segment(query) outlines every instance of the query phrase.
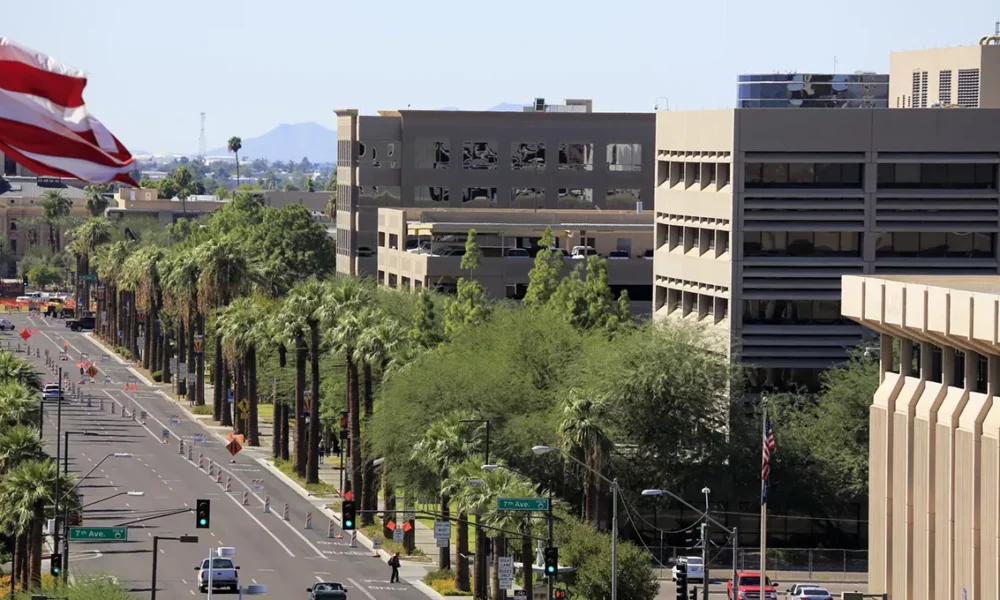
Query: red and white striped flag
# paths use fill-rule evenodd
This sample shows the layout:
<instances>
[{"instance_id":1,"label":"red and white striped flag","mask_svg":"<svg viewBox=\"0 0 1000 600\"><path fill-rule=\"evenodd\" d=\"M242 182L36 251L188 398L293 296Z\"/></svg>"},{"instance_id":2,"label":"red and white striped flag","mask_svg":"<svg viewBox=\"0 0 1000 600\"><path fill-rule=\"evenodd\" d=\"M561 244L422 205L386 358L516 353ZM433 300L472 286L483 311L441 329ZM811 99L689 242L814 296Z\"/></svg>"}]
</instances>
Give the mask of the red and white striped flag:
<instances>
[{"instance_id":1,"label":"red and white striped flag","mask_svg":"<svg viewBox=\"0 0 1000 600\"><path fill-rule=\"evenodd\" d=\"M83 93L87 80L83 72L60 63L48 56L19 45L0 35L0 151L38 175L79 179L89 183L104 183L115 181L137 186L129 174L134 168L132 155L98 120L89 114L83 100Z\"/></svg>"}]
</instances>

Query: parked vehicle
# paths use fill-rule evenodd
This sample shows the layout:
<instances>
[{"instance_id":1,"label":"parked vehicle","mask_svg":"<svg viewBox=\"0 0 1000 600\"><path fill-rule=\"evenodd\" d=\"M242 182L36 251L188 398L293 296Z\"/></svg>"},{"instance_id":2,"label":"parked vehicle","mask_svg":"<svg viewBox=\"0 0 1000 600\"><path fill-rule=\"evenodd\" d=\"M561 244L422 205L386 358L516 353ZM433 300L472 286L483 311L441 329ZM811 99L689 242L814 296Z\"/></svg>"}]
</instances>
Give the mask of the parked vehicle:
<instances>
[{"instance_id":1,"label":"parked vehicle","mask_svg":"<svg viewBox=\"0 0 1000 600\"><path fill-rule=\"evenodd\" d=\"M645 250L644 254L643 252L642 258L646 259L647 260L653 260L654 258L654 250L650 248L650 249Z\"/></svg>"},{"instance_id":2,"label":"parked vehicle","mask_svg":"<svg viewBox=\"0 0 1000 600\"><path fill-rule=\"evenodd\" d=\"M526 249L520 248L511 248L506 251L506 258L530 258L530 255Z\"/></svg>"},{"instance_id":3,"label":"parked vehicle","mask_svg":"<svg viewBox=\"0 0 1000 600\"><path fill-rule=\"evenodd\" d=\"M0 318L0 331L8 330L12 332L15 328L14 324L6 318Z\"/></svg>"},{"instance_id":4,"label":"parked vehicle","mask_svg":"<svg viewBox=\"0 0 1000 600\"><path fill-rule=\"evenodd\" d=\"M431 244L430 240L408 240L406 251L411 253L426 254L431 252Z\"/></svg>"},{"instance_id":5,"label":"parked vehicle","mask_svg":"<svg viewBox=\"0 0 1000 600\"><path fill-rule=\"evenodd\" d=\"M765 597L761 597L761 578L759 572L745 571L737 571L736 576L735 594L734 591L734 583L732 579L727 581L727 593L729 600L777 600L777 595L776 587L777 583L768 578L765 580Z\"/></svg>"},{"instance_id":6,"label":"parked vehicle","mask_svg":"<svg viewBox=\"0 0 1000 600\"><path fill-rule=\"evenodd\" d=\"M447 256L464 256L465 252L464 246L449 246L444 248L440 248L436 250L432 253L432 256L442 257Z\"/></svg>"},{"instance_id":7,"label":"parked vehicle","mask_svg":"<svg viewBox=\"0 0 1000 600\"><path fill-rule=\"evenodd\" d=\"M797 586L797 590L793 593L789 592L786 597L790 599L801 600L833 600L832 596L828 590L824 588L811 586Z\"/></svg>"},{"instance_id":8,"label":"parked vehicle","mask_svg":"<svg viewBox=\"0 0 1000 600\"><path fill-rule=\"evenodd\" d=\"M87 331L92 331L95 327L95 320L94 316L85 316L78 319L71 319L66 321L66 326L72 330L77 332L86 330Z\"/></svg>"},{"instance_id":9,"label":"parked vehicle","mask_svg":"<svg viewBox=\"0 0 1000 600\"><path fill-rule=\"evenodd\" d=\"M589 246L574 246L570 254L571 258L576 259L584 259L589 256L599 256L599 254L593 247Z\"/></svg>"},{"instance_id":10,"label":"parked vehicle","mask_svg":"<svg viewBox=\"0 0 1000 600\"><path fill-rule=\"evenodd\" d=\"M347 588L338 582L319 582L306 589L309 593L308 600L346 600L347 596Z\"/></svg>"},{"instance_id":11,"label":"parked vehicle","mask_svg":"<svg viewBox=\"0 0 1000 600\"><path fill-rule=\"evenodd\" d=\"M357 256L360 258L365 258L375 256L375 251L369 247L361 246L357 250Z\"/></svg>"},{"instance_id":12,"label":"parked vehicle","mask_svg":"<svg viewBox=\"0 0 1000 600\"><path fill-rule=\"evenodd\" d=\"M629 252L624 250L614 250L609 253L608 258L610 260L627 260L631 258Z\"/></svg>"},{"instance_id":13,"label":"parked vehicle","mask_svg":"<svg viewBox=\"0 0 1000 600\"><path fill-rule=\"evenodd\" d=\"M211 583L213 590L219 588L225 588L234 592L238 592L239 586L238 574L239 566L234 565L232 560L228 558L213 558L211 566ZM209 559L202 559L201 565L194 568L198 572L198 587L200 592L204 593L208 591L209 579Z\"/></svg>"},{"instance_id":14,"label":"parked vehicle","mask_svg":"<svg viewBox=\"0 0 1000 600\"><path fill-rule=\"evenodd\" d=\"M684 557L679 557L672 570L672 580L676 583L678 574L682 568L685 568L688 581L702 581L704 578L704 564L701 557L697 556L688 556Z\"/></svg>"}]
</instances>

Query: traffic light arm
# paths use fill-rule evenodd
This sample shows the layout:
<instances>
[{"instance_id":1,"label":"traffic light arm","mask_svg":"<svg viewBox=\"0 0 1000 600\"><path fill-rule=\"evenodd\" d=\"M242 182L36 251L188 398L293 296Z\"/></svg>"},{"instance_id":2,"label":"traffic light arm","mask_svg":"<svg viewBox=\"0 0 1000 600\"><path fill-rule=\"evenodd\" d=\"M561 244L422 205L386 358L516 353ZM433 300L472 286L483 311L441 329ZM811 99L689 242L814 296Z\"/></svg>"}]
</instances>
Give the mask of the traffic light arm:
<instances>
[{"instance_id":1,"label":"traffic light arm","mask_svg":"<svg viewBox=\"0 0 1000 600\"><path fill-rule=\"evenodd\" d=\"M177 509L157 515L128 521L114 526L116 527L125 527L134 524L158 519L194 511L194 509L187 507L189 508Z\"/></svg>"}]
</instances>

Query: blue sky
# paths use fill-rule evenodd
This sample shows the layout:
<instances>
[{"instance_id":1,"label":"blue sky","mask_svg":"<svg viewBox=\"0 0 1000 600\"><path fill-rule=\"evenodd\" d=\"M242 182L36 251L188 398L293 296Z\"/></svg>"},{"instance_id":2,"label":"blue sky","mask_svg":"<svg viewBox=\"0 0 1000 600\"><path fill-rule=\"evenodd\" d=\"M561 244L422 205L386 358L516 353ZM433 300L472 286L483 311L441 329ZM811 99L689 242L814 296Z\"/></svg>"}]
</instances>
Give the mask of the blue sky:
<instances>
[{"instance_id":1,"label":"blue sky","mask_svg":"<svg viewBox=\"0 0 1000 600\"><path fill-rule=\"evenodd\" d=\"M489 3L454 0L338 2L327 0L145 0L127 3L116 0L40 0L18 3L15 13L5 12L2 34L90 73L86 102L129 148L193 153L198 147L199 112L207 112L208 148L221 146L230 135L254 137L281 123L315 121L333 128L333 108L352 107L368 113L387 108L434 109L449 106L481 110L503 102L529 102L538 95L555 102L568 97L593 98L596 111L650 111L658 97L667 97L673 109L721 108L734 105L736 75L742 72L831 71L837 56L838 71L887 70L891 50L972 44L993 31L1000 9L986 0L931 1L927 0L839 0L831 3L806 0L571 0L507 0Z\"/></svg>"}]
</instances>

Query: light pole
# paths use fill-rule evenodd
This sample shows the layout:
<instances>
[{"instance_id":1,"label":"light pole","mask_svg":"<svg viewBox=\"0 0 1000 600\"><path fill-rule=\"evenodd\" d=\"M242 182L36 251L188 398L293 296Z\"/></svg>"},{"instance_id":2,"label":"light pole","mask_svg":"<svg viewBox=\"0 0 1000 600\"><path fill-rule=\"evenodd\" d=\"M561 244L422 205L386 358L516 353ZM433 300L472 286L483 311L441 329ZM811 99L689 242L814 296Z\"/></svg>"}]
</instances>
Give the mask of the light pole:
<instances>
[{"instance_id":1,"label":"light pole","mask_svg":"<svg viewBox=\"0 0 1000 600\"><path fill-rule=\"evenodd\" d=\"M703 600L707 600L709 591L708 545L708 523L707 519L709 511L709 495L712 491L706 486L701 490L705 497L705 513L706 519L702 525L702 553L703 575L703 592L702 596Z\"/></svg>"},{"instance_id":2,"label":"light pole","mask_svg":"<svg viewBox=\"0 0 1000 600\"><path fill-rule=\"evenodd\" d=\"M76 435L96 437L101 435L98 433L84 430L82 431L67 431L63 432L63 474L68 475L68 457L69 435Z\"/></svg>"},{"instance_id":3,"label":"light pole","mask_svg":"<svg viewBox=\"0 0 1000 600\"><path fill-rule=\"evenodd\" d=\"M53 547L58 550L59 544L59 508L61 495L60 490L61 478L59 477L58 468L61 455L60 436L61 438L61 412L63 400L62 379L62 368L60 367L58 371L58 393L57 400L57 432L56 439L57 447L56 466L55 497L53 537ZM44 392L42 404L44 407Z\"/></svg>"},{"instance_id":4,"label":"light pole","mask_svg":"<svg viewBox=\"0 0 1000 600\"><path fill-rule=\"evenodd\" d=\"M732 536L733 551L732 558L732 580L735 586L736 579L738 548L738 532L736 527L730 529L710 516L707 512L703 512L696 508L686 501L668 490L660 489L646 489L642 491L642 496L651 496L666 495L676 500L685 506L696 512L708 523L712 523ZM707 579L707 568L706 570L706 581ZM706 500L708 495L706 492Z\"/></svg>"},{"instance_id":5,"label":"light pole","mask_svg":"<svg viewBox=\"0 0 1000 600\"><path fill-rule=\"evenodd\" d=\"M140 497L144 496L144 491L127 491L125 492L119 492L110 496L85 504L80 507L82 511L82 509L104 502L111 499L125 495L133 497Z\"/></svg>"},{"instance_id":6,"label":"light pole","mask_svg":"<svg viewBox=\"0 0 1000 600\"><path fill-rule=\"evenodd\" d=\"M611 600L617 600L617 587L618 575L617 571L618 555L618 485L617 478L611 479L561 449L543 445L537 445L532 448L534 454L539 455L554 451L560 452L564 456L569 458L595 475L603 481L609 484L612 496L611 554Z\"/></svg>"},{"instance_id":7,"label":"light pole","mask_svg":"<svg viewBox=\"0 0 1000 600\"><path fill-rule=\"evenodd\" d=\"M153 536L152 578L151 581L151 600L155 600L157 589L157 572L158 544L159 540L167 540L178 541L181 543L198 543L198 536L183 535L178 537L169 537Z\"/></svg>"},{"instance_id":8,"label":"light pole","mask_svg":"<svg viewBox=\"0 0 1000 600\"><path fill-rule=\"evenodd\" d=\"M482 528L481 522L482 516L477 514L476 519L475 531L476 539L476 552L474 556L474 560L476 588L476 596L481 599L487 598L487 572L488 570L485 549L488 544L484 530ZM489 464L491 421L490 419L461 419L460 422L465 423L481 423L485 424L486 434L485 439L484 462Z\"/></svg>"}]
</instances>

